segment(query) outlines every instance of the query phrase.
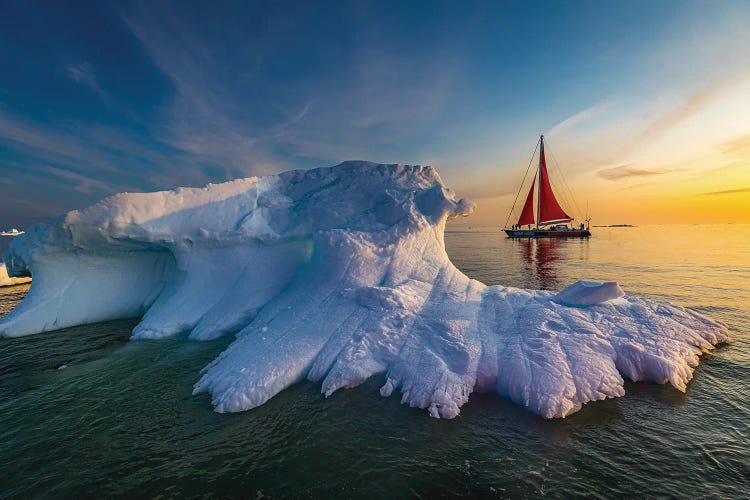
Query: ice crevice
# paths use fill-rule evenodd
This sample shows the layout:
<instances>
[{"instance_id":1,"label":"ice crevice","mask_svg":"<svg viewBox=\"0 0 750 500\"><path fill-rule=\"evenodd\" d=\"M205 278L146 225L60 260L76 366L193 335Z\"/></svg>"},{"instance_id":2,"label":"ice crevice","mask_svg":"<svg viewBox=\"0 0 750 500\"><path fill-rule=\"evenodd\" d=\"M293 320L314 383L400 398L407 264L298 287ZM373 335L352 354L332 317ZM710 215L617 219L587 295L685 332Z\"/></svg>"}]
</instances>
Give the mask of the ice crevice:
<instances>
[{"instance_id":1,"label":"ice crevice","mask_svg":"<svg viewBox=\"0 0 750 500\"><path fill-rule=\"evenodd\" d=\"M725 325L681 306L628 296L617 283L578 282L557 293L485 285L464 275L451 263L445 251L443 235L447 219L471 213L474 204L455 196L432 167L377 164L357 161L330 167L154 193L122 193L36 225L14 239L4 258L9 276L34 276L28 296L0 322L0 336L18 337L75 325L127 317L141 317L132 338L161 338L187 332L193 341L235 335L235 340L197 376L194 393L208 392L217 412L237 412L257 407L291 385L306 378L319 384L324 395L356 386L377 375L383 376L382 397L400 390L402 402L441 418L455 418L474 390L499 394L546 418L566 417L588 402L624 395L624 379L669 383L684 392L702 353L730 339Z\"/></svg>"}]
</instances>

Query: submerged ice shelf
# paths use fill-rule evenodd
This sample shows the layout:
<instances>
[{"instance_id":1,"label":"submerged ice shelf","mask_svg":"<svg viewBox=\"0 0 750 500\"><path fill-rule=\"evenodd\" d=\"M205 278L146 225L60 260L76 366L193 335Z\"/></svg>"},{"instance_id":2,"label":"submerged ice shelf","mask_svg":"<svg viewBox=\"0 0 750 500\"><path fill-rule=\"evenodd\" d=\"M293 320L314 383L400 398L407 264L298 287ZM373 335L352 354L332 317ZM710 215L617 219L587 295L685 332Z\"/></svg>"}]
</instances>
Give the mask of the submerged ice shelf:
<instances>
[{"instance_id":1,"label":"submerged ice shelf","mask_svg":"<svg viewBox=\"0 0 750 500\"><path fill-rule=\"evenodd\" d=\"M346 162L335 167L238 180L216 185L145 194L116 194L86 209L73 211L35 226L14 240L4 259L12 276L34 276L29 294L0 324L0 336L14 337L104 320L142 316L132 338L159 338L185 332L198 341L236 333L236 340L203 370L194 392L208 391L217 412L236 412L258 407L283 389L305 378L319 382L326 396L342 388L355 387L375 374L384 374L383 397L400 390L404 404L426 409L435 417L454 418L473 391L494 391L546 418L563 417L577 411L586 402L624 395L623 378L671 384L683 392L702 353L729 339L726 326L680 306L625 296L617 283L578 282L559 294L483 284L464 275L448 260L442 234L448 218L469 214L475 206L466 199L457 200L432 167Z\"/></svg>"}]
</instances>

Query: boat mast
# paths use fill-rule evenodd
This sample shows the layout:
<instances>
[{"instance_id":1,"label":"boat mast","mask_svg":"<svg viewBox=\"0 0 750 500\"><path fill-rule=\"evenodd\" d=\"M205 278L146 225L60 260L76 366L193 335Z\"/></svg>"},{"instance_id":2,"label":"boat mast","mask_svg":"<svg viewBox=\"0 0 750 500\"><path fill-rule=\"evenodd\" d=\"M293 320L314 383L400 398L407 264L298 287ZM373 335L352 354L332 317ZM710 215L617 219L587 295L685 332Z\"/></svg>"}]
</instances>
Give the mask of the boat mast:
<instances>
[{"instance_id":1,"label":"boat mast","mask_svg":"<svg viewBox=\"0 0 750 500\"><path fill-rule=\"evenodd\" d=\"M540 151L538 171L537 180L537 199L536 222L536 229L539 229L540 223L541 190L542 170L543 159L544 157L544 147L543 140L544 136L542 134L540 137Z\"/></svg>"}]
</instances>

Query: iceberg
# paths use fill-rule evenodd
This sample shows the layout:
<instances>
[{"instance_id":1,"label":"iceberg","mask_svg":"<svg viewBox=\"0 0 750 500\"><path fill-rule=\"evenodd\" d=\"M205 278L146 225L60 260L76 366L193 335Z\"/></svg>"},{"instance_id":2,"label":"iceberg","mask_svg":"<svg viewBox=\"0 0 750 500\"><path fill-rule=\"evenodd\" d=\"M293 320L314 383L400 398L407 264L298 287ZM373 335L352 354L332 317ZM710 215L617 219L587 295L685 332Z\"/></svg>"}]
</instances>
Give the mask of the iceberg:
<instances>
[{"instance_id":1,"label":"iceberg","mask_svg":"<svg viewBox=\"0 0 750 500\"><path fill-rule=\"evenodd\" d=\"M2 262L0 262L0 287L6 286L10 286L20 284L27 283L31 281L31 279L27 277L9 277L5 264Z\"/></svg>"},{"instance_id":2,"label":"iceberg","mask_svg":"<svg viewBox=\"0 0 750 500\"><path fill-rule=\"evenodd\" d=\"M4 258L10 275L35 277L27 297L0 322L0 336L17 337L81 324L128 317L142 317L131 337L157 339L182 333L197 341L235 334L235 341L200 373L193 392L208 392L217 412L238 412L256 407L303 378L319 383L326 397L343 388L352 388L377 375L383 377L382 396L400 391L402 403L427 410L434 417L455 418L473 391L496 392L546 418L566 417L588 402L624 395L624 379L668 383L684 392L702 353L730 339L726 325L676 305L627 296L616 283L580 282L559 293L485 285L464 275L449 261L443 238L446 220L471 213L475 204L455 196L432 167L377 164L355 160L329 168L290 171L275 175L154 193L123 193L36 225L15 238Z\"/></svg>"}]
</instances>

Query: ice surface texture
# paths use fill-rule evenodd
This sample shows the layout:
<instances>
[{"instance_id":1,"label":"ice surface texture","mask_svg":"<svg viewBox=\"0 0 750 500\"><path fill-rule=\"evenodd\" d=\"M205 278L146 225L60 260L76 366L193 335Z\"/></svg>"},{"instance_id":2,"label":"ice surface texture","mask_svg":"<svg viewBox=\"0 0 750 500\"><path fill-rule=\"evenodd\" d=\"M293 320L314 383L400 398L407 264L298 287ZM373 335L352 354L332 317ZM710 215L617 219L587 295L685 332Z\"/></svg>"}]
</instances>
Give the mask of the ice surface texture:
<instances>
[{"instance_id":1,"label":"ice surface texture","mask_svg":"<svg viewBox=\"0 0 750 500\"><path fill-rule=\"evenodd\" d=\"M35 277L25 301L0 322L0 335L14 337L90 322L137 316L144 318L133 332L133 338L159 338L183 332L198 340L236 333L236 340L203 371L194 392L208 391L217 412L236 412L257 407L291 384L306 378L321 383L324 394L354 387L376 374L384 375L383 397L399 389L404 403L428 410L433 417L454 418L473 391L495 391L545 417L565 417L587 402L623 395L623 377L671 384L683 392L702 353L729 339L725 325L679 306L624 296L617 284L576 283L559 294L483 284L457 271L445 252L443 234L447 219L469 213L475 207L468 199L457 200L431 167L347 162L332 168L286 172L276 176L244 179L206 187L145 194L117 194L94 205L35 226L14 240L5 258L11 275Z\"/></svg>"}]
</instances>

